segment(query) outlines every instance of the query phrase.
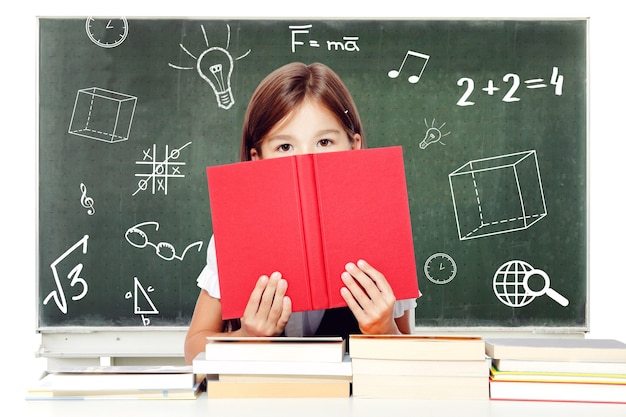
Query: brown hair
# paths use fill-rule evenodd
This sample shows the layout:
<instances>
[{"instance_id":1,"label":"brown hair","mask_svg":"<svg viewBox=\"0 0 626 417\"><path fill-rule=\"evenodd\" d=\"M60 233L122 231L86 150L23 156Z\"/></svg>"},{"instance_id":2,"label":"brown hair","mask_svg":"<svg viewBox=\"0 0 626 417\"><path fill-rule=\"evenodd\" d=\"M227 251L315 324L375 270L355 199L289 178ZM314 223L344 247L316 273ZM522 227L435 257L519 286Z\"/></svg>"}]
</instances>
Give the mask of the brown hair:
<instances>
[{"instance_id":1,"label":"brown hair","mask_svg":"<svg viewBox=\"0 0 626 417\"><path fill-rule=\"evenodd\" d=\"M324 64L314 63L308 65L298 62L294 62L283 66L270 73L259 85L252 96L245 115L242 132L240 152L240 161L246 161L251 159L251 150L255 149L261 155L260 144L273 127L284 118L306 98L317 100L335 115L346 131L351 142L357 133L361 136L362 147L365 147L365 139L360 118L353 100L346 86L336 73Z\"/></svg>"}]
</instances>

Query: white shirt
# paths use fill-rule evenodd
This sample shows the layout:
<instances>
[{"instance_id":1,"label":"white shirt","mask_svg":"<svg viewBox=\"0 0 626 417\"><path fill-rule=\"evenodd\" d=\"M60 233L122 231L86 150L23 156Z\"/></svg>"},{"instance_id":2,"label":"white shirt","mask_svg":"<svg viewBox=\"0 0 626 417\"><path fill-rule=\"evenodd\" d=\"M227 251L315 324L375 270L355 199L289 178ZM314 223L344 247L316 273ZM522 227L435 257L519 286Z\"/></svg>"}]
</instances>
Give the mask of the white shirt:
<instances>
[{"instance_id":1,"label":"white shirt","mask_svg":"<svg viewBox=\"0 0 626 417\"><path fill-rule=\"evenodd\" d=\"M292 313L285 329L285 336L309 336L314 335L321 322L325 310L313 310L315 311L298 312ZM206 290L210 296L217 299L221 298L218 275L214 238L212 236L207 247L206 264L197 279L197 283L200 288ZM416 299L407 299L405 300L397 300L394 307L394 318L401 317L407 311L416 307Z\"/></svg>"}]
</instances>

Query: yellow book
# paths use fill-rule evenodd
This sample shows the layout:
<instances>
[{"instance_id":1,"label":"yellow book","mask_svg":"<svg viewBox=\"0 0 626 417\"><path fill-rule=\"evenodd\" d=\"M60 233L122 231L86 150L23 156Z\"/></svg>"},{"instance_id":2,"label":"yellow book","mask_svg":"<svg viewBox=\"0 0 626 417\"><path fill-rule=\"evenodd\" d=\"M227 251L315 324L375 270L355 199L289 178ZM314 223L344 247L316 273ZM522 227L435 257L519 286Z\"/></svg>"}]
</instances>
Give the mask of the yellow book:
<instances>
[{"instance_id":1,"label":"yellow book","mask_svg":"<svg viewBox=\"0 0 626 417\"><path fill-rule=\"evenodd\" d=\"M614 374L599 374L577 373L543 372L506 371L500 371L493 366L490 371L490 376L492 380L499 381L515 381L538 382L560 382L583 383L623 384L626 384L626 375Z\"/></svg>"},{"instance_id":2,"label":"yellow book","mask_svg":"<svg viewBox=\"0 0 626 417\"><path fill-rule=\"evenodd\" d=\"M350 382L346 381L306 382L308 381L296 382L291 381L273 382L263 382L265 381L253 382L220 381L208 380L206 390L208 398L337 398L350 396Z\"/></svg>"}]
</instances>

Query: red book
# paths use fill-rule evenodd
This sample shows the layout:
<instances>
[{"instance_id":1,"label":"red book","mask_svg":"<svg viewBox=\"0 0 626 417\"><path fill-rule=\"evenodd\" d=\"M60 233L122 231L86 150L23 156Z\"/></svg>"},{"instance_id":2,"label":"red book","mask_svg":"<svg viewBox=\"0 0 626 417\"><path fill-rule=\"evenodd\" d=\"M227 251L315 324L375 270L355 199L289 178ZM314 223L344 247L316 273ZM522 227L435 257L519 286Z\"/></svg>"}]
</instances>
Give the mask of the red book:
<instances>
[{"instance_id":1,"label":"red book","mask_svg":"<svg viewBox=\"0 0 626 417\"><path fill-rule=\"evenodd\" d=\"M221 295L222 315L224 319L241 317L258 277L280 271L288 283L287 295L291 298L293 312L346 306L339 291L343 284L340 276L347 263L364 259L386 276L397 299L417 298L418 288L413 241L402 152L402 147L395 147L291 156L208 167L207 173Z\"/></svg>"}]
</instances>

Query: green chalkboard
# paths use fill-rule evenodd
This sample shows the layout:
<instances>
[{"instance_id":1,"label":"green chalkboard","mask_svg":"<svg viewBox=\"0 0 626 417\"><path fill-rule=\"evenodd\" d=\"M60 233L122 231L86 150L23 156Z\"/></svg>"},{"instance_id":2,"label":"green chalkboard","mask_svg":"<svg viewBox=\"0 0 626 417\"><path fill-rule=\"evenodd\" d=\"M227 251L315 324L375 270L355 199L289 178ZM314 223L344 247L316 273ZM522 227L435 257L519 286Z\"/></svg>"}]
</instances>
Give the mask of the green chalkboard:
<instances>
[{"instance_id":1,"label":"green chalkboard","mask_svg":"<svg viewBox=\"0 0 626 417\"><path fill-rule=\"evenodd\" d=\"M246 105L257 84L273 69L292 61L325 63L337 72L350 89L362 117L369 147L403 146L421 296L414 318L417 327L588 328L587 163L587 20L243 20L103 18L39 18L39 56L38 325L41 329L74 326L187 326L199 291L195 281L205 262L207 244L212 233L205 167L237 161L240 132ZM198 60L221 60L233 69L225 79L231 90L214 89L206 75L196 70Z\"/></svg>"}]
</instances>

